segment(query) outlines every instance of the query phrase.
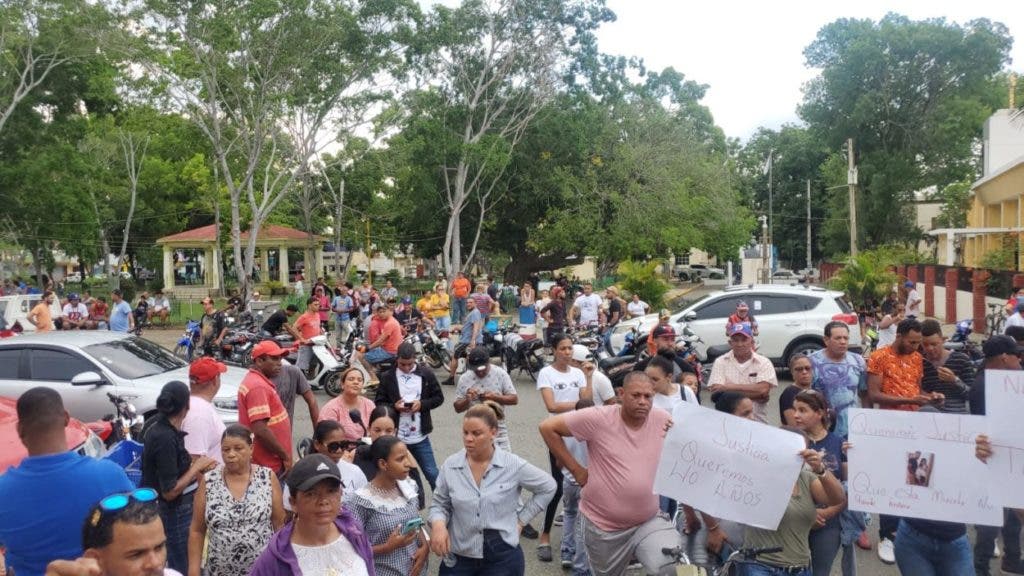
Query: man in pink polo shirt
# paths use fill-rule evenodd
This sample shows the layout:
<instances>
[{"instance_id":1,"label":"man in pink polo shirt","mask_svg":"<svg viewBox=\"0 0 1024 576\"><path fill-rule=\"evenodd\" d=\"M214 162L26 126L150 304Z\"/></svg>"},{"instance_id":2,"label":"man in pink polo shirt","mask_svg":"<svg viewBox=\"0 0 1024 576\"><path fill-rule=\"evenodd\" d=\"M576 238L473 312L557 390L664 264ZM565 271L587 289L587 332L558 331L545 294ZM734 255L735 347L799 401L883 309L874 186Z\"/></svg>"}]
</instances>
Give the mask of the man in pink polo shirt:
<instances>
[{"instance_id":1,"label":"man in pink polo shirt","mask_svg":"<svg viewBox=\"0 0 1024 576\"><path fill-rule=\"evenodd\" d=\"M579 520L582 524L581 534L594 576L621 576L634 555L650 573L656 573L660 567L673 561L660 550L683 545L681 537L670 521L659 516L659 498L652 490L666 431L671 424L670 414L651 405L654 395L653 382L642 372L630 372L619 392L621 405L608 405L552 416L541 423L540 431L552 454L573 476L582 489ZM570 436L586 442L589 467L583 467L566 447L562 438Z\"/></svg>"},{"instance_id":2,"label":"man in pink polo shirt","mask_svg":"<svg viewBox=\"0 0 1024 576\"><path fill-rule=\"evenodd\" d=\"M226 366L210 357L203 356L192 362L189 369L190 391L190 407L182 425L182 430L187 433L184 440L186 449L192 457L205 456L213 459L223 464L220 445L225 426L211 403L221 387L220 375L228 370Z\"/></svg>"}]
</instances>

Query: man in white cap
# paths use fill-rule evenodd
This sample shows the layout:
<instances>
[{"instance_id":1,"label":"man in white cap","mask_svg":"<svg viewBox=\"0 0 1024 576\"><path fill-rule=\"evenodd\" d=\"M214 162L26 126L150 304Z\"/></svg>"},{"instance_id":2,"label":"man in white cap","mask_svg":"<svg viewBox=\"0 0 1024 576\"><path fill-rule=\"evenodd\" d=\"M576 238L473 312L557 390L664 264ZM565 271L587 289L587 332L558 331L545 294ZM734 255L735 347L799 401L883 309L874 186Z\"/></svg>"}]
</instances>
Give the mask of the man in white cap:
<instances>
[{"instance_id":1,"label":"man in white cap","mask_svg":"<svg viewBox=\"0 0 1024 576\"><path fill-rule=\"evenodd\" d=\"M754 418L761 422L767 423L767 405L771 389L779 385L774 367L769 359L753 351L753 336L750 325L746 323L738 323L731 326L728 333L731 351L715 360L708 384L709 391L713 393L722 390L738 392L750 398L755 403Z\"/></svg>"},{"instance_id":2,"label":"man in white cap","mask_svg":"<svg viewBox=\"0 0 1024 576\"><path fill-rule=\"evenodd\" d=\"M592 375L593 397L594 404L597 406L616 403L617 398L610 379L600 371L594 370ZM590 350L586 346L579 344L574 344L572 350L572 356L569 363L570 365L583 370L585 364L593 364L593 356Z\"/></svg>"}]
</instances>

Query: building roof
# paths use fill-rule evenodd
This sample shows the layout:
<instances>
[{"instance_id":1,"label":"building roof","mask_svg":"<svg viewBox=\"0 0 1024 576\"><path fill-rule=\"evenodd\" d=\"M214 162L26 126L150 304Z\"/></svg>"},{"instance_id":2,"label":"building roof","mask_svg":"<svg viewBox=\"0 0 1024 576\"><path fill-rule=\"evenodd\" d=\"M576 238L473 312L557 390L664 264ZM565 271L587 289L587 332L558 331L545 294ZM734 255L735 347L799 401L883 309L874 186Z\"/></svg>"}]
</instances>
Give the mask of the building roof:
<instances>
[{"instance_id":1,"label":"building roof","mask_svg":"<svg viewBox=\"0 0 1024 576\"><path fill-rule=\"evenodd\" d=\"M159 238L156 244L199 242L214 242L216 238L216 225L208 225ZM281 225L270 224L264 226L259 234L258 241L307 241L310 236L305 232ZM240 235L243 240L248 239L249 234L247 230ZM318 241L323 239L318 235L314 235L314 239Z\"/></svg>"},{"instance_id":2,"label":"building roof","mask_svg":"<svg viewBox=\"0 0 1024 576\"><path fill-rule=\"evenodd\" d=\"M1001 177L1023 165L1024 165L1024 156L1021 156L1001 166L989 174L974 182L971 187L972 194L977 189Z\"/></svg>"}]
</instances>

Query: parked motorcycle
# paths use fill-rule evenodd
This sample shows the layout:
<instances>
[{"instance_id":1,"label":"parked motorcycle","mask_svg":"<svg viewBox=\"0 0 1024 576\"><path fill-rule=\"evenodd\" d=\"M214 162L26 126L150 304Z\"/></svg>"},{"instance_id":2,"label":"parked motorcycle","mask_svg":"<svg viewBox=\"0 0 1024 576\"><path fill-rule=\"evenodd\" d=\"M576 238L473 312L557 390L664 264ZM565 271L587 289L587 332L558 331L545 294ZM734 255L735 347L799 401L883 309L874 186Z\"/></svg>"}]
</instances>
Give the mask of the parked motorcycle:
<instances>
[{"instance_id":1,"label":"parked motorcycle","mask_svg":"<svg viewBox=\"0 0 1024 576\"><path fill-rule=\"evenodd\" d=\"M954 333L944 344L945 348L952 351L959 351L964 353L969 357L976 368L980 368L984 360L984 354L978 345L972 340L969 337L973 331L973 319L965 319L957 322Z\"/></svg>"},{"instance_id":2,"label":"parked motorcycle","mask_svg":"<svg viewBox=\"0 0 1024 576\"><path fill-rule=\"evenodd\" d=\"M433 326L428 326L419 333L419 344L418 351L422 351L422 356L427 365L434 369L446 368L450 365L451 357L448 347L448 332L444 331L439 334Z\"/></svg>"},{"instance_id":3,"label":"parked motorcycle","mask_svg":"<svg viewBox=\"0 0 1024 576\"><path fill-rule=\"evenodd\" d=\"M99 421L86 423L87 427L102 440L108 449L124 440L139 439L143 424L143 417L137 413L136 408L125 399L115 394L107 392L107 396L114 407L114 413L106 415Z\"/></svg>"},{"instance_id":4,"label":"parked motorcycle","mask_svg":"<svg viewBox=\"0 0 1024 576\"><path fill-rule=\"evenodd\" d=\"M515 331L504 336L502 360L505 370L510 373L514 370L525 371L534 381L541 369L545 366L543 342L539 338L525 339Z\"/></svg>"},{"instance_id":5,"label":"parked motorcycle","mask_svg":"<svg viewBox=\"0 0 1024 576\"><path fill-rule=\"evenodd\" d=\"M341 393L343 385L340 374L353 365L353 353L354 337L349 339L349 345L342 349L333 348L326 335L320 335L311 340L312 359L307 374L307 378L312 388L317 389L323 389L330 397L336 397ZM355 368L362 373L364 382L368 382L372 379L360 363L354 363Z\"/></svg>"},{"instance_id":6,"label":"parked motorcycle","mask_svg":"<svg viewBox=\"0 0 1024 576\"><path fill-rule=\"evenodd\" d=\"M173 351L174 355L189 362L192 360L200 337L200 321L187 320L186 327L182 335L179 339Z\"/></svg>"}]
</instances>

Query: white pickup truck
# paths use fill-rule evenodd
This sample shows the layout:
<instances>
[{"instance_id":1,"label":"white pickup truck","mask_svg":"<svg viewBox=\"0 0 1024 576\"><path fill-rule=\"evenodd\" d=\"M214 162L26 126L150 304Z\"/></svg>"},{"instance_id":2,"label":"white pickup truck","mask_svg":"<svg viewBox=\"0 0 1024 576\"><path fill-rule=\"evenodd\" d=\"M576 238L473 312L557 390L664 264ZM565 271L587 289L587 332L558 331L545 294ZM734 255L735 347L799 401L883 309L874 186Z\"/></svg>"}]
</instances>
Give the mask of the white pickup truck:
<instances>
[{"instance_id":1,"label":"white pickup truck","mask_svg":"<svg viewBox=\"0 0 1024 576\"><path fill-rule=\"evenodd\" d=\"M25 332L33 332L37 329L27 319L29 313L33 307L39 303L42 298L42 294L0 296L0 329L12 329L17 321ZM59 299L55 298L51 307L51 313L54 320L61 316L62 311Z\"/></svg>"}]
</instances>

